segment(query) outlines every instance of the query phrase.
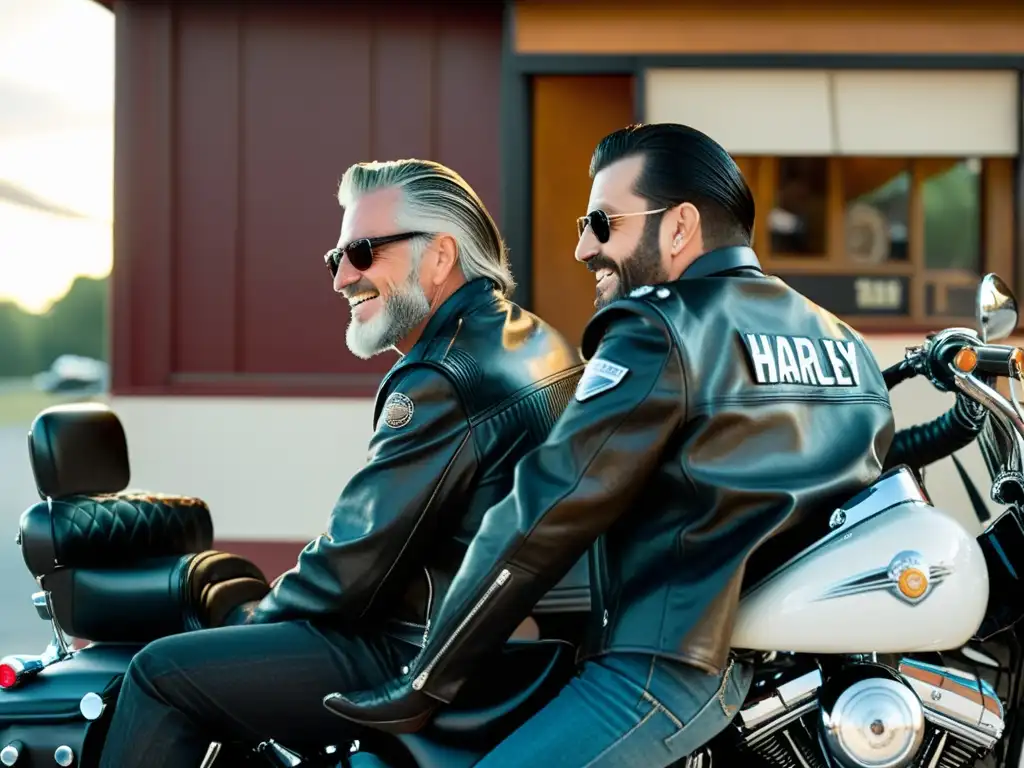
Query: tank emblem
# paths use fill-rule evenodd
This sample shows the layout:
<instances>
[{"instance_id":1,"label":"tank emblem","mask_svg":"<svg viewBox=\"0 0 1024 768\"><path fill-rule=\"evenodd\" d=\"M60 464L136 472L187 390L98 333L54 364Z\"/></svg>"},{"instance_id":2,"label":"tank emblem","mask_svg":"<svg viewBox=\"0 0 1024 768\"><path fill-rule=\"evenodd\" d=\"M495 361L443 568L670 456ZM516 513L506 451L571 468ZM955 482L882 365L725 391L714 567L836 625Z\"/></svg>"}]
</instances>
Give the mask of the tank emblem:
<instances>
[{"instance_id":1,"label":"tank emblem","mask_svg":"<svg viewBox=\"0 0 1024 768\"><path fill-rule=\"evenodd\" d=\"M918 551L905 550L893 557L888 566L870 571L839 582L828 588L819 599L831 599L877 591L887 591L894 596L912 605L916 605L925 599L937 585L942 583L953 571L952 567L943 564L929 565Z\"/></svg>"},{"instance_id":2,"label":"tank emblem","mask_svg":"<svg viewBox=\"0 0 1024 768\"><path fill-rule=\"evenodd\" d=\"M915 603L923 599L928 593L931 587L930 568L918 551L904 551L897 554L892 560L887 570L889 579L894 585L900 596L910 602Z\"/></svg>"},{"instance_id":3,"label":"tank emblem","mask_svg":"<svg viewBox=\"0 0 1024 768\"><path fill-rule=\"evenodd\" d=\"M897 587L902 595L906 598L912 600L918 600L927 592L929 585L928 576L921 570L915 567L907 567L897 578Z\"/></svg>"}]
</instances>

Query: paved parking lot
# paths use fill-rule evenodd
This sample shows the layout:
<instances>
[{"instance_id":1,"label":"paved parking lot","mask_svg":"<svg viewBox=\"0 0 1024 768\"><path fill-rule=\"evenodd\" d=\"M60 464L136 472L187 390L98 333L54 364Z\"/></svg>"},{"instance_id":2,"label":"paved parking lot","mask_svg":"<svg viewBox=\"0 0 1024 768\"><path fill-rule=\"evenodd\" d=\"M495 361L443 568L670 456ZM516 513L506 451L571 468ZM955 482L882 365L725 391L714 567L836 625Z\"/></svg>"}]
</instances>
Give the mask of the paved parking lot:
<instances>
[{"instance_id":1,"label":"paved parking lot","mask_svg":"<svg viewBox=\"0 0 1024 768\"><path fill-rule=\"evenodd\" d=\"M12 653L40 653L49 639L48 625L37 617L31 605L30 596L37 588L25 566L15 541L20 514L38 498L34 488L26 450L26 428L0 427L0 656Z\"/></svg>"}]
</instances>

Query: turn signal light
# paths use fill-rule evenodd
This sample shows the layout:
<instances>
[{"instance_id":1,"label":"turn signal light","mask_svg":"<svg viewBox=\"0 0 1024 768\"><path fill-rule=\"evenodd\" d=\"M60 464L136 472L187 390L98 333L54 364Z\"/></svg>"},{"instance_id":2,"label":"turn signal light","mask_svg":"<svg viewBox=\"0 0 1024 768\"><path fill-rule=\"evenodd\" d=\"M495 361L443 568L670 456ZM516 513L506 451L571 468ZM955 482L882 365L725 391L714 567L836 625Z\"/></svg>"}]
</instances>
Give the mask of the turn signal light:
<instances>
[{"instance_id":1,"label":"turn signal light","mask_svg":"<svg viewBox=\"0 0 1024 768\"><path fill-rule=\"evenodd\" d=\"M24 678L32 676L43 669L45 665L40 657L32 656L7 656L0 659L0 689L9 689L18 685Z\"/></svg>"},{"instance_id":2,"label":"turn signal light","mask_svg":"<svg viewBox=\"0 0 1024 768\"><path fill-rule=\"evenodd\" d=\"M0 664L0 689L7 689L12 688L18 683L18 671L10 664Z\"/></svg>"},{"instance_id":3,"label":"turn signal light","mask_svg":"<svg viewBox=\"0 0 1024 768\"><path fill-rule=\"evenodd\" d=\"M954 358L954 365L961 371L965 373L971 373L977 364L978 358L976 351L972 348L968 346L963 346L957 353Z\"/></svg>"}]
</instances>

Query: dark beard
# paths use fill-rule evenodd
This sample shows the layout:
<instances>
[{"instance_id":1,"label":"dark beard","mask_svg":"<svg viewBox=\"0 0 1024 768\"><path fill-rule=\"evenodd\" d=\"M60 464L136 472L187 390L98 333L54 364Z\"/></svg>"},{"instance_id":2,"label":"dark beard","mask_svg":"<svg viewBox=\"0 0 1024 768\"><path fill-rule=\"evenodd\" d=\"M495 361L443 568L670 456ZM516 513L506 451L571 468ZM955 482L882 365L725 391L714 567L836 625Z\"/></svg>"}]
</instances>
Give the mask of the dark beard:
<instances>
[{"instance_id":1,"label":"dark beard","mask_svg":"<svg viewBox=\"0 0 1024 768\"><path fill-rule=\"evenodd\" d=\"M606 267L612 269L618 278L616 291L604 296L598 295L595 299L595 309L600 309L612 302L627 295L633 290L641 286L666 282L669 278L662 268L659 241L660 219L651 216L645 224L641 238L633 252L620 264L616 264L599 256L591 261L591 268L595 270Z\"/></svg>"}]
</instances>

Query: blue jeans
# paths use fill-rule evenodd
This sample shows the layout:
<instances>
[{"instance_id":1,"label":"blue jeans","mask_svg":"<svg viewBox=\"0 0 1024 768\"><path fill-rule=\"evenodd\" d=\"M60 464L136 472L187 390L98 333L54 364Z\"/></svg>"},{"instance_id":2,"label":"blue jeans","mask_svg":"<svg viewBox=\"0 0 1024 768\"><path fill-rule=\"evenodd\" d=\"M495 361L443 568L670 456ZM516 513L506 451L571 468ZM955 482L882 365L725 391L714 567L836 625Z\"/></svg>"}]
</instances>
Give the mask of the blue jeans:
<instances>
[{"instance_id":1,"label":"blue jeans","mask_svg":"<svg viewBox=\"0 0 1024 768\"><path fill-rule=\"evenodd\" d=\"M509 766L543 766L547 768L662 768L686 757L722 731L734 717L749 690L753 670L736 662L718 677L669 660L641 654L612 654L586 662L581 670L550 703L480 761L474 768L505 768Z\"/></svg>"}]
</instances>

